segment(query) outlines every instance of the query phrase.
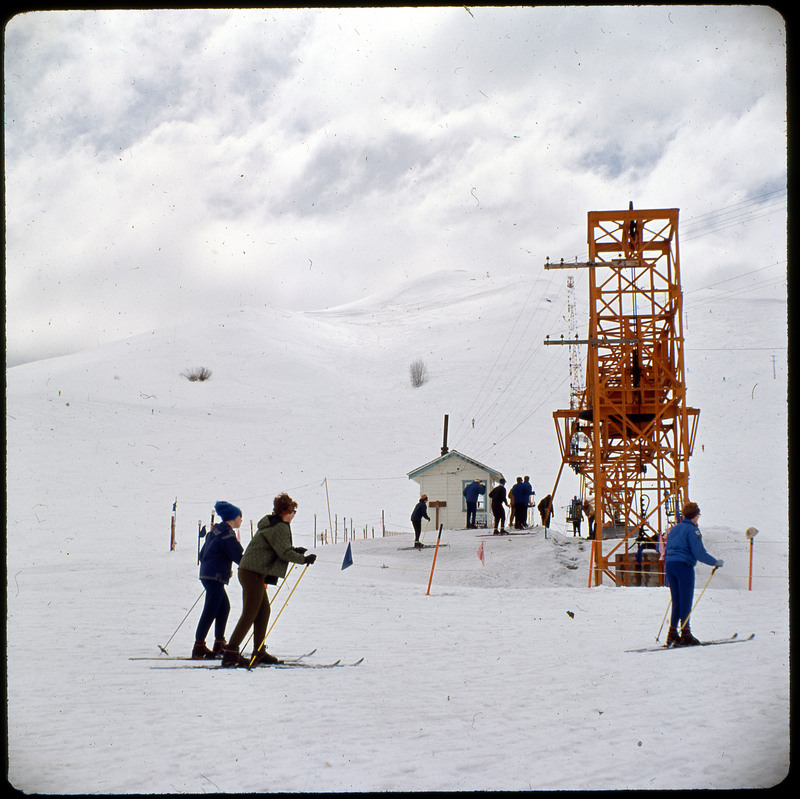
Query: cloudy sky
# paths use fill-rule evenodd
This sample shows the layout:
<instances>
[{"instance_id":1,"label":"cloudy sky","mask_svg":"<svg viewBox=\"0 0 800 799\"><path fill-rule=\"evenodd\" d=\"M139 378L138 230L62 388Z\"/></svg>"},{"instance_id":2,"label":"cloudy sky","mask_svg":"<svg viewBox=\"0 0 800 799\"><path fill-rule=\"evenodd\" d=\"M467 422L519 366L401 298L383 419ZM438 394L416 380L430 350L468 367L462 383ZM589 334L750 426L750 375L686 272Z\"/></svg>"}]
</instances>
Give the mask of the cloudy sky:
<instances>
[{"instance_id":1,"label":"cloudy sky","mask_svg":"<svg viewBox=\"0 0 800 799\"><path fill-rule=\"evenodd\" d=\"M744 291L786 292L786 39L783 18L766 6L460 7L419 9L48 11L14 16L5 29L5 126L7 365L77 351L208 313L245 306L314 309L346 303L402 281L446 268L535 277L546 258L586 258L586 212L629 207L681 209L681 264L685 289L695 290L724 281Z\"/></svg>"}]
</instances>

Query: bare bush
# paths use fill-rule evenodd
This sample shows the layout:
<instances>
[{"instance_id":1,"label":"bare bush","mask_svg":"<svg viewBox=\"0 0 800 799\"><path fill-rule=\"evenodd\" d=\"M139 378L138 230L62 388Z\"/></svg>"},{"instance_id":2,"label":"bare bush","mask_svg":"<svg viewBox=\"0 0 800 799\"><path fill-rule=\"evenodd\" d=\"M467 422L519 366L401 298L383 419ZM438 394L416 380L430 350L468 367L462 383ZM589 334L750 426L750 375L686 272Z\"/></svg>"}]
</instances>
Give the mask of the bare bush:
<instances>
[{"instance_id":1,"label":"bare bush","mask_svg":"<svg viewBox=\"0 0 800 799\"><path fill-rule=\"evenodd\" d=\"M198 367L193 369L188 369L181 373L181 375L191 382L202 382L210 379L212 372L205 367Z\"/></svg>"},{"instance_id":2,"label":"bare bush","mask_svg":"<svg viewBox=\"0 0 800 799\"><path fill-rule=\"evenodd\" d=\"M419 387L426 383L428 378L427 368L424 362L418 359L410 364L410 373L411 383L413 387Z\"/></svg>"}]
</instances>

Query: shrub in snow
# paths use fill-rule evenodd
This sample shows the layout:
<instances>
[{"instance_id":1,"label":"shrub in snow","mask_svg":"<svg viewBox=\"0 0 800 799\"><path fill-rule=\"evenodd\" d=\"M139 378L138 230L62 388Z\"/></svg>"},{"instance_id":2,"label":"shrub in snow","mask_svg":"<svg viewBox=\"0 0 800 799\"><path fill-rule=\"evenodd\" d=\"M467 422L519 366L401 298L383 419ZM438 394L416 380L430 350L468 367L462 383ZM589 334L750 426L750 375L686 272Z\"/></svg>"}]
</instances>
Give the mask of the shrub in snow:
<instances>
[{"instance_id":1,"label":"shrub in snow","mask_svg":"<svg viewBox=\"0 0 800 799\"><path fill-rule=\"evenodd\" d=\"M210 379L212 371L204 367L199 367L194 369L188 370L188 369L181 373L183 377L184 377L191 382L204 381Z\"/></svg>"},{"instance_id":2,"label":"shrub in snow","mask_svg":"<svg viewBox=\"0 0 800 799\"><path fill-rule=\"evenodd\" d=\"M425 364L422 360L416 360L410 364L410 374L412 386L419 387L423 385L427 380L427 368Z\"/></svg>"}]
</instances>

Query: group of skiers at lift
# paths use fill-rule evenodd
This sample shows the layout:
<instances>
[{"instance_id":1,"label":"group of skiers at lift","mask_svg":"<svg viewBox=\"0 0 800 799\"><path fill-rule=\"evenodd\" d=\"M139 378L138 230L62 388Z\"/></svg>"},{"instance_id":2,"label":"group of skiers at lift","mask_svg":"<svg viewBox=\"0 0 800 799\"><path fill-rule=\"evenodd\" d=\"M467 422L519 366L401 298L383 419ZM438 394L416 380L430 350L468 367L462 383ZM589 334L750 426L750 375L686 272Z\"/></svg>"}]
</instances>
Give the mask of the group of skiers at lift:
<instances>
[{"instance_id":1,"label":"group of skiers at lift","mask_svg":"<svg viewBox=\"0 0 800 799\"><path fill-rule=\"evenodd\" d=\"M529 476L517 477L515 484L507 492L505 479L501 478L488 496L491 502L491 509L494 519L494 534L501 535L506 534L506 507L510 508L509 513L508 525L520 530L528 527L528 509L531 505L531 500L535 493L531 485ZM479 497L486 494L486 485L479 479L474 479L463 488L463 495L466 506L466 529L477 529L477 512ZM420 548L421 519L431 520L427 513L427 494L422 494L411 515L411 519L415 535L415 546ZM549 494L537 506L541 516L543 526L548 529L552 515L552 499Z\"/></svg>"},{"instance_id":2,"label":"group of skiers at lift","mask_svg":"<svg viewBox=\"0 0 800 799\"><path fill-rule=\"evenodd\" d=\"M531 501L535 494L528 475L524 477L517 477L514 485L507 491L505 478L501 478L498 483L488 495L494 521L493 534L501 535L506 533L506 520L505 507L509 508L508 526L520 530L528 527L528 508L533 506ZM480 480L476 480L466 486L463 493L467 506L467 528L476 529L476 516L478 497L485 494L486 488ZM549 495L540 501L537 507L540 513L542 525L548 529L552 515L552 499Z\"/></svg>"},{"instance_id":3,"label":"group of skiers at lift","mask_svg":"<svg viewBox=\"0 0 800 799\"><path fill-rule=\"evenodd\" d=\"M517 477L514 485L507 491L505 478L500 478L499 483L490 491L488 496L494 521L493 532L498 535L506 534L506 516L505 507L509 507L508 526L520 530L528 526L528 509L535 494L528 475L524 477ZM464 496L467 503L467 526L472 528L476 527L475 521L478 496L485 494L485 487L480 480L475 480L464 488ZM543 505L544 499L539 508L544 526L549 526L552 509Z\"/></svg>"}]
</instances>

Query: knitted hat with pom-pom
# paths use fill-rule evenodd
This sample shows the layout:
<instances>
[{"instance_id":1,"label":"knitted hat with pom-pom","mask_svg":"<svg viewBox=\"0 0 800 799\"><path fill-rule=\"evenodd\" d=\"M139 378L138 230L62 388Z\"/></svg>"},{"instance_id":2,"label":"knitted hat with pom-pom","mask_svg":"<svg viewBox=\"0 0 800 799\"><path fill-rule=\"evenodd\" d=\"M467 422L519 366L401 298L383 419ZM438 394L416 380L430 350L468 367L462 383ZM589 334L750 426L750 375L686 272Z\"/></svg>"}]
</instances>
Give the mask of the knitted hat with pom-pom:
<instances>
[{"instance_id":1,"label":"knitted hat with pom-pom","mask_svg":"<svg viewBox=\"0 0 800 799\"><path fill-rule=\"evenodd\" d=\"M242 515L241 509L225 501L220 501L215 504L215 511L223 521L227 522L233 520Z\"/></svg>"}]
</instances>

